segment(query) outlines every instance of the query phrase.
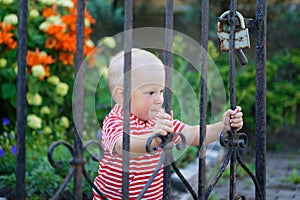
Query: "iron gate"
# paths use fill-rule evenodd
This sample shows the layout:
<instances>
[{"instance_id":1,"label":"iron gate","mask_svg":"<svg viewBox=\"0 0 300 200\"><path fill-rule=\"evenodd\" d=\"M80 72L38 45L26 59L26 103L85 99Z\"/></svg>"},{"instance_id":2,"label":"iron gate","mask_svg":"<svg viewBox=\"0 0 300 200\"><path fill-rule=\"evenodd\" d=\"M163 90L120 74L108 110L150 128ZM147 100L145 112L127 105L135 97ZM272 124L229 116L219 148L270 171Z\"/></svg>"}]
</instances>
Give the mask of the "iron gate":
<instances>
[{"instance_id":1,"label":"iron gate","mask_svg":"<svg viewBox=\"0 0 300 200\"><path fill-rule=\"evenodd\" d=\"M222 144L228 147L226 158L217 174L206 189L206 177L205 158L206 148L204 144L206 130L207 90L206 82L207 78L207 64L208 32L209 0L202 0L201 46L207 51L203 51L201 57L201 74L200 87L201 89L199 110L200 114L200 139L199 162L198 195L192 188L181 174L173 161L170 142L170 136L165 137L162 144L160 145L163 149L163 156L159 165L161 166L164 162L171 163L174 170L179 176L190 192L194 199L207 199L213 189L230 161L230 189L229 193L230 199L245 199L245 197L236 193L236 166L237 162L241 165L252 179L255 185L256 192L255 199L266 200L266 80L266 15L267 11L266 4L266 0L256 0L256 17L252 25L256 32L256 148L256 175L252 174L242 160L237 148L246 147L247 139L247 135L238 133L235 129L221 134L220 139ZM25 157L26 151L25 147L26 125L26 76L27 28L28 0L20 0L18 6L18 15L19 21L18 30L19 34L18 47L18 72L17 95L17 166L16 176L17 180L16 185L17 199L26 199L25 180ZM93 188L100 194L102 193L93 184L84 167L85 163L83 152L89 145L96 144L101 148L97 141L90 141L84 144L80 139L80 135L82 132L82 116L76 114L75 121L79 126L76 127L74 135L74 147L67 143L59 141L50 146L48 154L50 163L55 167L60 166L52 158L52 152L59 145L63 145L67 147L72 154L73 158L70 162L71 166L69 172L64 181L52 199L57 199L70 180L74 175L74 193L75 199L82 199L82 175L86 178ZM125 87L124 112L123 158L123 199L129 199L129 158L129 124L130 108L129 101L131 92L129 87ZM227 23L230 25L229 48L230 84L230 106L232 110L236 107L235 64L234 32L236 24L235 17L237 0L231 0L229 16ZM131 67L132 30L133 8L133 0L125 0L124 44L125 56L125 60L124 73L130 72ZM75 76L81 76L78 71L83 59L84 19L85 0L78 0L77 6L76 37L77 37L76 48L75 66L76 70ZM173 0L166 0L166 18L165 47L166 51L165 58L165 65L172 68L173 14L173 8L174 4ZM75 103L74 112L79 113L83 113L83 97L84 97L82 85L83 77L76 77L78 81L76 86L75 95ZM167 73L166 78L166 112L171 113L172 94L170 89L172 84L172 78L171 73ZM164 199L170 199L170 165L165 165L164 170ZM130 77L125 75L124 85L130 85ZM147 188L147 184L140 195L139 200ZM155 175L155 174L149 179L149 184ZM241 51L239 55L243 55Z\"/></svg>"}]
</instances>

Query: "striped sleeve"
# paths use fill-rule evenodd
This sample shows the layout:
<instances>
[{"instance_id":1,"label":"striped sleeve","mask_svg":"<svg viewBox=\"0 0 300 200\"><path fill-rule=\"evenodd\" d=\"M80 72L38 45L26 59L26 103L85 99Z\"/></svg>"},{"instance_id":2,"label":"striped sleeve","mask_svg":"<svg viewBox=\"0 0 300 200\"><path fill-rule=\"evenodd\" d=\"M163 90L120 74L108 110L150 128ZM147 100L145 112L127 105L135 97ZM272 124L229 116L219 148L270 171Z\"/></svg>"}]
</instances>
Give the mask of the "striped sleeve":
<instances>
[{"instance_id":1,"label":"striped sleeve","mask_svg":"<svg viewBox=\"0 0 300 200\"><path fill-rule=\"evenodd\" d=\"M175 132L182 132L183 129L186 125L182 122L178 120L173 120L174 133Z\"/></svg>"},{"instance_id":2,"label":"striped sleeve","mask_svg":"<svg viewBox=\"0 0 300 200\"><path fill-rule=\"evenodd\" d=\"M179 132L177 133L182 133L183 129L183 128L187 125L182 122L178 120L175 120L173 121L174 133ZM178 135L174 137L173 140L173 141L175 144L178 143L179 135Z\"/></svg>"},{"instance_id":3,"label":"striped sleeve","mask_svg":"<svg viewBox=\"0 0 300 200\"><path fill-rule=\"evenodd\" d=\"M103 124L103 147L111 153L111 155L113 155L114 147L117 141L123 134L123 121L120 117L114 116L110 116L112 117L108 117Z\"/></svg>"}]
</instances>

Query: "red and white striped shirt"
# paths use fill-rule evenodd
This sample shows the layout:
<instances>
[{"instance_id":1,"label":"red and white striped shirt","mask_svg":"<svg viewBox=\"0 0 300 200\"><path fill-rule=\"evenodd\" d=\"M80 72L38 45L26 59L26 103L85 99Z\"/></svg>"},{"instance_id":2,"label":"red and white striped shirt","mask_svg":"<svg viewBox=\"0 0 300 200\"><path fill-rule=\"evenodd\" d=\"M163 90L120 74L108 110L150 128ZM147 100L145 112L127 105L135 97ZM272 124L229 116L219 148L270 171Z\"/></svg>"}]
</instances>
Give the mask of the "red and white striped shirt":
<instances>
[{"instance_id":1,"label":"red and white striped shirt","mask_svg":"<svg viewBox=\"0 0 300 200\"><path fill-rule=\"evenodd\" d=\"M122 157L114 151L114 147L117 141L123 134L123 108L117 104L105 118L103 124L102 144L104 149L104 158L99 163L98 175L95 179L94 183L108 199L122 199ZM153 173L159 161L162 151L160 148L155 154L145 154L138 157L130 158L129 189L129 199L136 199ZM153 200L163 199L163 166L154 179L144 195L142 199ZM143 121L131 114L130 119L130 135L142 135L151 133L156 122L156 119L150 120L146 122ZM178 120L173 121L174 132L181 132L186 125ZM98 200L102 198L94 190L94 200Z\"/></svg>"}]
</instances>

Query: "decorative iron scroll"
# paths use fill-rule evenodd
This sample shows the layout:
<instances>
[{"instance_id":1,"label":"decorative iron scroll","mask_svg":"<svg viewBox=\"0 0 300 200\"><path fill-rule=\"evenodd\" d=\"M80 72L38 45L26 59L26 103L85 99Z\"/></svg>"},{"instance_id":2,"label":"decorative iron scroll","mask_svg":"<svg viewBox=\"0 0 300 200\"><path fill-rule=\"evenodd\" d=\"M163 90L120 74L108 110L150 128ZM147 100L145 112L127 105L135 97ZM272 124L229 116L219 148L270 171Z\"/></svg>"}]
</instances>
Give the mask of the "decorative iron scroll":
<instances>
[{"instance_id":1,"label":"decorative iron scroll","mask_svg":"<svg viewBox=\"0 0 300 200\"><path fill-rule=\"evenodd\" d=\"M54 152L57 147L62 145L68 149L72 156L72 157L69 161L70 167L69 171L60 187L59 188L51 199L55 200L59 198L60 195L66 187L67 185L70 181L75 172L75 168L79 166L82 166L82 171L83 175L86 179L88 182L99 195L104 199L106 199L105 197L98 188L98 187L94 185L91 179L85 169L84 166L86 163L86 159L80 159L76 158L75 149L72 145L64 141L57 141L52 144L48 149L47 155L50 163L53 168L60 168L64 165L62 160L56 161L54 160L53 155ZM87 150L88 146L92 145L96 145L97 146L99 151L99 155L92 155L92 159L99 162L103 157L103 151L100 141L91 140L86 142L83 146L83 151Z\"/></svg>"},{"instance_id":2,"label":"decorative iron scroll","mask_svg":"<svg viewBox=\"0 0 300 200\"><path fill-rule=\"evenodd\" d=\"M186 147L186 140L183 134L175 132L177 133L169 134L167 136L163 136L159 134L156 134L152 136L147 140L146 149L148 153L155 153L158 149L157 145L151 148L152 141L158 138L162 141L159 145L160 148L163 149L162 154L160 158L160 160L154 172L150 178L137 199L141 199L141 198L144 194L151 183L154 179L165 160L165 156L169 156L170 158L171 163L170 163L175 172L184 184L193 197L193 198L197 199L197 196L195 192L191 186L181 173L176 165L174 161L173 155L172 153L169 155L165 153L165 148L169 149L173 149L174 143L172 142L175 137L180 137L181 141L175 144L176 149L181 151L185 149Z\"/></svg>"}]
</instances>

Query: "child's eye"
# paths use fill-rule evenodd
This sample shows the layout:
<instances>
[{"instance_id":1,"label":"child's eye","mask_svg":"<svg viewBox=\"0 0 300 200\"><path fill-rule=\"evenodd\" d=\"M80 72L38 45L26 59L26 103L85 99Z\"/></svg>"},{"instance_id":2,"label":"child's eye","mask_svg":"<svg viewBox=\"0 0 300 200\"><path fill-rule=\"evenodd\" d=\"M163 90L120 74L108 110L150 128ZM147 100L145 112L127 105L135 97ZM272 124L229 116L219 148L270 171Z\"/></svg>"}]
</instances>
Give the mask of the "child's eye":
<instances>
[{"instance_id":1,"label":"child's eye","mask_svg":"<svg viewBox=\"0 0 300 200\"><path fill-rule=\"evenodd\" d=\"M147 95L153 95L154 93L154 91L149 91L151 92L146 92Z\"/></svg>"},{"instance_id":2,"label":"child's eye","mask_svg":"<svg viewBox=\"0 0 300 200\"><path fill-rule=\"evenodd\" d=\"M161 90L160 93L163 93L164 91L165 90Z\"/></svg>"}]
</instances>

